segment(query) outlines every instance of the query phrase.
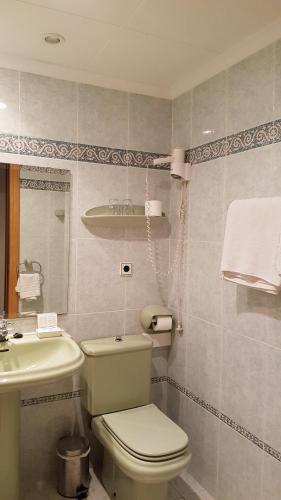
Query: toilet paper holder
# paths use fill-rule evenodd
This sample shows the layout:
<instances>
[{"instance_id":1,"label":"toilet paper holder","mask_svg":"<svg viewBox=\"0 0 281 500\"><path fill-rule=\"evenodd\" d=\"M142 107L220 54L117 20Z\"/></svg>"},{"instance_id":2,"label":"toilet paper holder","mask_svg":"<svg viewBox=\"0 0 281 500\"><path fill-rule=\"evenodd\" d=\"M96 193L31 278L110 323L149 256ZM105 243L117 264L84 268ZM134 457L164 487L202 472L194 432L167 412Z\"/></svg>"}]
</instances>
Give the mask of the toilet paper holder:
<instances>
[{"instance_id":1,"label":"toilet paper holder","mask_svg":"<svg viewBox=\"0 0 281 500\"><path fill-rule=\"evenodd\" d=\"M140 316L140 320L143 327L146 331L153 332L157 333L159 331L166 332L170 332L172 329L172 322L173 316L170 310L162 306L154 305L149 305L142 309Z\"/></svg>"}]
</instances>

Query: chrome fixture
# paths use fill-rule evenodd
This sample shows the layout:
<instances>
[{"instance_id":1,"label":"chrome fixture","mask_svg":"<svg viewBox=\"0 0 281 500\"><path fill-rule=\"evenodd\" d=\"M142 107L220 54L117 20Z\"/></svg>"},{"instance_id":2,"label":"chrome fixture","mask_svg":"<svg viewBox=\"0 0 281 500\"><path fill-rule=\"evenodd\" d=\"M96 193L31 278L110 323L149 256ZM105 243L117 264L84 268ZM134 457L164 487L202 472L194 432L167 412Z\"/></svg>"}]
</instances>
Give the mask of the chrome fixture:
<instances>
[{"instance_id":1,"label":"chrome fixture","mask_svg":"<svg viewBox=\"0 0 281 500\"><path fill-rule=\"evenodd\" d=\"M0 318L0 343L6 342L7 340L8 332L9 334L8 327L8 321L2 318L1 320Z\"/></svg>"}]
</instances>

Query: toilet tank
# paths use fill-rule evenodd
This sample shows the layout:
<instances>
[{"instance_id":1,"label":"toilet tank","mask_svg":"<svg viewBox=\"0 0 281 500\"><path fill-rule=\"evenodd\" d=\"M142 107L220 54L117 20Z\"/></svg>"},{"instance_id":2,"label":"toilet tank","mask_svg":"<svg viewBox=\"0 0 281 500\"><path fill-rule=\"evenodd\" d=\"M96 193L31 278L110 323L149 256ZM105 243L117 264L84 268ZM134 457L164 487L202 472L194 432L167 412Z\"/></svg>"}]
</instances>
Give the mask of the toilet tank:
<instances>
[{"instance_id":1,"label":"toilet tank","mask_svg":"<svg viewBox=\"0 0 281 500\"><path fill-rule=\"evenodd\" d=\"M85 360L82 370L81 397L82 404L92 416L118 411L148 404L150 397L151 371L152 341L145 335L131 335L122 337L122 341L118 341L115 337L103 338L81 342L80 346L85 356Z\"/></svg>"}]
</instances>

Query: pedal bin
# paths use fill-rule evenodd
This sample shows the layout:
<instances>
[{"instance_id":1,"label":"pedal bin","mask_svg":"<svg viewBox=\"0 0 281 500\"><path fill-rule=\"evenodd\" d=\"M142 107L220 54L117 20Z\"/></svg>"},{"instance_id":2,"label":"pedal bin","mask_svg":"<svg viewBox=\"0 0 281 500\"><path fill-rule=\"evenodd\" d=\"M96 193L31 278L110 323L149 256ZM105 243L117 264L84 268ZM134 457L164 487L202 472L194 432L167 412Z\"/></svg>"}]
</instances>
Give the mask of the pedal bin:
<instances>
[{"instance_id":1,"label":"pedal bin","mask_svg":"<svg viewBox=\"0 0 281 500\"><path fill-rule=\"evenodd\" d=\"M57 446L56 452L58 459L58 466L57 489L58 493L63 496L69 498L76 498L81 499L87 497L90 482L89 467L89 459L90 447L86 438L79 436L70 436L59 439Z\"/></svg>"}]
</instances>

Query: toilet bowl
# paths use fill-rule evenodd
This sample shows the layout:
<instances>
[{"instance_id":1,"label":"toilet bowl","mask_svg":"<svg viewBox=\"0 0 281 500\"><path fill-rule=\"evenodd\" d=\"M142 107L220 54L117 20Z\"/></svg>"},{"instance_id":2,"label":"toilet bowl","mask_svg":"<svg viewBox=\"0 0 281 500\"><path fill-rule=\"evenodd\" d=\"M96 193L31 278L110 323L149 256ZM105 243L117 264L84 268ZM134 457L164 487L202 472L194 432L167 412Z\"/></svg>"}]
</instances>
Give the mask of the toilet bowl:
<instances>
[{"instance_id":1,"label":"toilet bowl","mask_svg":"<svg viewBox=\"0 0 281 500\"><path fill-rule=\"evenodd\" d=\"M174 478L187 466L191 459L188 435L153 404L149 404L150 374L152 343L146 336L139 335L126 338L123 345L113 343L114 339L102 339L80 343L86 359L82 377L82 401L88 412L92 415L91 428L94 435L103 447L102 481L110 497L117 500L167 500L168 481ZM113 390L117 387L118 398ZM97 387L94 391L94 381Z\"/></svg>"}]
</instances>

